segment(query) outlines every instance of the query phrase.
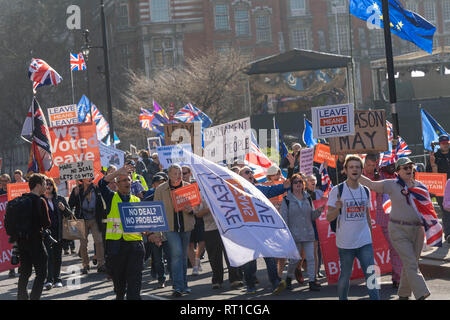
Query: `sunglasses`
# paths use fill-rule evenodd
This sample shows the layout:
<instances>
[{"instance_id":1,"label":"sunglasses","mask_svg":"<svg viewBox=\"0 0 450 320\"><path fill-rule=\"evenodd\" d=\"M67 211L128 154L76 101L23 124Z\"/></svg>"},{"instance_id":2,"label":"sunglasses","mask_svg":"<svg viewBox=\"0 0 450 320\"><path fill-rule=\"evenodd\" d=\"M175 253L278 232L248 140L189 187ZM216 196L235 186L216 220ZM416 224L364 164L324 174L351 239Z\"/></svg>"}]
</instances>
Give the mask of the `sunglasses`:
<instances>
[{"instance_id":1,"label":"sunglasses","mask_svg":"<svg viewBox=\"0 0 450 320\"><path fill-rule=\"evenodd\" d=\"M247 170L243 172L248 175L249 174L253 174L253 171L249 170Z\"/></svg>"},{"instance_id":2,"label":"sunglasses","mask_svg":"<svg viewBox=\"0 0 450 320\"><path fill-rule=\"evenodd\" d=\"M408 165L410 166L405 166L400 169L402 169L406 171L407 170L412 170L413 169L413 165Z\"/></svg>"},{"instance_id":3,"label":"sunglasses","mask_svg":"<svg viewBox=\"0 0 450 320\"><path fill-rule=\"evenodd\" d=\"M190 174L190 172L184 172L181 174L186 175Z\"/></svg>"},{"instance_id":4,"label":"sunglasses","mask_svg":"<svg viewBox=\"0 0 450 320\"><path fill-rule=\"evenodd\" d=\"M299 183L303 184L304 182L301 180L298 180L294 181L291 183L295 185L296 184L301 184Z\"/></svg>"}]
</instances>

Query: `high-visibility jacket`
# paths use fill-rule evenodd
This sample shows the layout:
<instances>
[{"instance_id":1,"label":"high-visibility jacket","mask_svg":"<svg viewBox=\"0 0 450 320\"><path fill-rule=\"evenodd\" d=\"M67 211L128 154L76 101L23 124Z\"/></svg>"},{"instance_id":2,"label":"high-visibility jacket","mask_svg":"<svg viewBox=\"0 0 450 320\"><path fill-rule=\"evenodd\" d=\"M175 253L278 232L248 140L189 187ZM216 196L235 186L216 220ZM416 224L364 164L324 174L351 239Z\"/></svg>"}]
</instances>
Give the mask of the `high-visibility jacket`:
<instances>
[{"instance_id":1,"label":"high-visibility jacket","mask_svg":"<svg viewBox=\"0 0 450 320\"><path fill-rule=\"evenodd\" d=\"M106 229L106 233L105 240L119 240L123 237L124 241L139 241L143 239L141 233L124 233L123 230L119 212L118 203L122 202L122 200L117 192L116 192L113 197L111 205L111 208L106 220L107 224ZM130 202L140 202L140 200L137 196L130 195Z\"/></svg>"},{"instance_id":2,"label":"high-visibility jacket","mask_svg":"<svg viewBox=\"0 0 450 320\"><path fill-rule=\"evenodd\" d=\"M143 187L145 191L148 191L148 187L146 182L143 176L139 175L135 172L133 172L132 176L132 180L135 181L139 181Z\"/></svg>"}]
</instances>

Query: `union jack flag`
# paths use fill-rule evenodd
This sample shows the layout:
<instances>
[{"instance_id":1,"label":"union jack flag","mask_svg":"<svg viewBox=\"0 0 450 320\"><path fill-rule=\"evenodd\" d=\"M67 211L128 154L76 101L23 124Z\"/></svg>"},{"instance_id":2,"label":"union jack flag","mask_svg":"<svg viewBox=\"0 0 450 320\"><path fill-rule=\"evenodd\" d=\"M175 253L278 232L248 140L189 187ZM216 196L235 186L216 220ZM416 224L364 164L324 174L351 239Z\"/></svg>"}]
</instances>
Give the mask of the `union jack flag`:
<instances>
[{"instance_id":1,"label":"union jack flag","mask_svg":"<svg viewBox=\"0 0 450 320\"><path fill-rule=\"evenodd\" d=\"M412 153L412 152L408 147L407 143L399 136L398 135L397 145L395 150L382 153L380 159L380 167L389 165L394 163L400 158L405 157Z\"/></svg>"},{"instance_id":2,"label":"union jack flag","mask_svg":"<svg viewBox=\"0 0 450 320\"><path fill-rule=\"evenodd\" d=\"M442 245L442 241L443 229L441 224L440 224L428 191L427 187L420 183L419 185L414 187L408 188L406 184L403 180L398 177L397 182L406 190L408 195L408 202L414 209L423 223L425 231L427 245L441 247ZM411 202L409 199L413 199Z\"/></svg>"},{"instance_id":3,"label":"union jack flag","mask_svg":"<svg viewBox=\"0 0 450 320\"><path fill-rule=\"evenodd\" d=\"M91 107L92 116L94 121L96 125L98 140L102 140L103 139L107 136L109 135L109 125L108 123L96 106L96 105L92 104ZM86 117L84 122L90 122L91 120L91 114L87 112Z\"/></svg>"},{"instance_id":4,"label":"union jack flag","mask_svg":"<svg viewBox=\"0 0 450 320\"><path fill-rule=\"evenodd\" d=\"M79 71L86 70L86 64L83 56L82 53L76 54L74 54L70 53L70 61L71 71Z\"/></svg>"},{"instance_id":5,"label":"union jack flag","mask_svg":"<svg viewBox=\"0 0 450 320\"><path fill-rule=\"evenodd\" d=\"M50 170L53 165L52 155L50 141L50 136L47 124L45 118L37 100L34 97L23 126L21 135L23 139L31 143L30 159L28 166L28 172L43 173Z\"/></svg>"},{"instance_id":6,"label":"union jack flag","mask_svg":"<svg viewBox=\"0 0 450 320\"><path fill-rule=\"evenodd\" d=\"M268 168L275 163L269 159L259 148L255 135L252 130L251 135L250 151L246 154L245 159L245 163L252 169L254 173L254 177L257 181L259 183L265 182L267 180L266 175Z\"/></svg>"},{"instance_id":7,"label":"union jack flag","mask_svg":"<svg viewBox=\"0 0 450 320\"><path fill-rule=\"evenodd\" d=\"M33 58L30 65L28 74L30 79L33 83L33 91L35 92L36 88L46 85L52 85L56 86L58 84L62 81L62 77L51 67L42 59L37 59Z\"/></svg>"},{"instance_id":8,"label":"union jack flag","mask_svg":"<svg viewBox=\"0 0 450 320\"><path fill-rule=\"evenodd\" d=\"M391 206L392 204L390 199L387 194L383 194L383 210L385 214L390 214L391 212L392 207Z\"/></svg>"},{"instance_id":9,"label":"union jack flag","mask_svg":"<svg viewBox=\"0 0 450 320\"><path fill-rule=\"evenodd\" d=\"M141 126L141 127L150 131L153 131L159 134L164 134L164 129L163 125L168 123L169 120L160 114L158 112L154 111L153 112L143 108L141 108L141 112L139 118Z\"/></svg>"},{"instance_id":10,"label":"union jack flag","mask_svg":"<svg viewBox=\"0 0 450 320\"><path fill-rule=\"evenodd\" d=\"M324 164L322 163L319 169L319 171L321 175L321 183L322 187L321 188L324 193L323 197L327 197L333 186L330 178L326 168L322 165Z\"/></svg>"},{"instance_id":11,"label":"union jack flag","mask_svg":"<svg viewBox=\"0 0 450 320\"><path fill-rule=\"evenodd\" d=\"M190 103L186 105L175 114L174 118L179 121L182 122L188 123L194 121L201 121L202 125L202 128L207 128L212 125L212 120L204 113L199 109L194 106Z\"/></svg>"}]
</instances>

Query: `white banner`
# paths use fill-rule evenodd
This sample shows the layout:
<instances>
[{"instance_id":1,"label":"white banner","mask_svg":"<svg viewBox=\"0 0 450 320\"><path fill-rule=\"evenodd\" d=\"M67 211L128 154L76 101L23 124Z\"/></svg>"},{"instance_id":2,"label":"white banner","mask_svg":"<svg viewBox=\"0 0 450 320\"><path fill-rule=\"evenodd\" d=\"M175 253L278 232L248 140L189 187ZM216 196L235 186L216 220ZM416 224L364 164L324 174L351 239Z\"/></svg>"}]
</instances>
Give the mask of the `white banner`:
<instances>
[{"instance_id":1,"label":"white banner","mask_svg":"<svg viewBox=\"0 0 450 320\"><path fill-rule=\"evenodd\" d=\"M313 164L314 152L314 148L305 148L300 150L300 172L309 175L313 174Z\"/></svg>"},{"instance_id":2,"label":"white banner","mask_svg":"<svg viewBox=\"0 0 450 320\"><path fill-rule=\"evenodd\" d=\"M355 134L354 119L354 108L353 104L345 104L341 105L337 105L317 107L311 108L312 117L313 135L314 139L353 135Z\"/></svg>"},{"instance_id":3,"label":"white banner","mask_svg":"<svg viewBox=\"0 0 450 320\"><path fill-rule=\"evenodd\" d=\"M95 179L93 160L86 160L84 161L67 163L59 165L60 180L65 181L85 179Z\"/></svg>"},{"instance_id":4,"label":"white banner","mask_svg":"<svg viewBox=\"0 0 450 320\"><path fill-rule=\"evenodd\" d=\"M73 104L73 105L60 106L51 108L48 108L48 112L50 127L62 126L69 125L78 124L78 110L77 105Z\"/></svg>"},{"instance_id":5,"label":"white banner","mask_svg":"<svg viewBox=\"0 0 450 320\"><path fill-rule=\"evenodd\" d=\"M250 151L251 134L250 117L242 119L226 123L226 124L215 126L210 128L204 129L204 157L209 160L216 163L221 163L225 160L229 163L233 162L234 158L244 158L246 154Z\"/></svg>"},{"instance_id":6,"label":"white banner","mask_svg":"<svg viewBox=\"0 0 450 320\"><path fill-rule=\"evenodd\" d=\"M164 169L166 169L172 164L177 164L181 165L190 163L190 155L192 151L192 148L190 144L178 144L176 145L161 146L156 148L158 155L159 160Z\"/></svg>"},{"instance_id":7,"label":"white banner","mask_svg":"<svg viewBox=\"0 0 450 320\"><path fill-rule=\"evenodd\" d=\"M190 165L203 197L209 206L219 230L231 265L236 267L241 266L250 261L263 257L287 258L300 259L298 251L292 236L283 219L270 201L252 184L240 176L208 160L199 157L191 153L192 159Z\"/></svg>"},{"instance_id":8,"label":"white banner","mask_svg":"<svg viewBox=\"0 0 450 320\"><path fill-rule=\"evenodd\" d=\"M118 169L124 166L124 164L125 152L121 150L108 146L107 147L104 143L100 142L99 145L99 150L101 158L101 166L107 168L111 165L115 165Z\"/></svg>"}]
</instances>

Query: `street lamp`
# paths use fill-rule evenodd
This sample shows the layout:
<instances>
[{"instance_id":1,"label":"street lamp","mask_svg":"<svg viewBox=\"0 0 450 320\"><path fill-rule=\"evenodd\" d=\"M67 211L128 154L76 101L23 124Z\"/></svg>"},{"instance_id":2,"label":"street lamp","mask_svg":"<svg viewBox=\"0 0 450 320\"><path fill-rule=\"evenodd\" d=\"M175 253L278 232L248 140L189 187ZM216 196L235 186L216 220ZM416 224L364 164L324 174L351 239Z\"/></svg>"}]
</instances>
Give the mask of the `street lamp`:
<instances>
[{"instance_id":1,"label":"street lamp","mask_svg":"<svg viewBox=\"0 0 450 320\"><path fill-rule=\"evenodd\" d=\"M90 94L90 87L89 74L89 70L88 63L90 50L89 41L89 30L85 29L83 32L85 43L81 50L86 64L86 73L87 87L87 91L89 103L89 110L91 122L95 120L92 117L92 113L91 100L92 98Z\"/></svg>"}]
</instances>

